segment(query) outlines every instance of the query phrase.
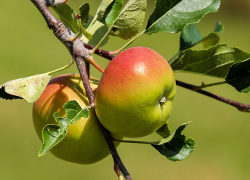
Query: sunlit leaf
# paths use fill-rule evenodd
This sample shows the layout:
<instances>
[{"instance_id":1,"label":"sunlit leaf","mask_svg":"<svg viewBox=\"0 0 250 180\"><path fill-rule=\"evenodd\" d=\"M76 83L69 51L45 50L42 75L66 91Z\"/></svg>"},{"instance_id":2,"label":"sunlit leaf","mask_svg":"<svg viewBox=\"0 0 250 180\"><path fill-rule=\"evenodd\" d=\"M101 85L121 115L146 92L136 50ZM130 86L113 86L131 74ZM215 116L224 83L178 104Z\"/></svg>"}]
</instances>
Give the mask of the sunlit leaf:
<instances>
[{"instance_id":1,"label":"sunlit leaf","mask_svg":"<svg viewBox=\"0 0 250 180\"><path fill-rule=\"evenodd\" d=\"M40 74L24 78L17 79L10 81L7 82L1 86L0 91L0 97L6 99L18 99L18 97L21 98L25 99L26 101L30 103L34 102L39 98L49 82L49 81L51 78L51 76L46 73L44 74Z\"/></svg>"},{"instance_id":2,"label":"sunlit leaf","mask_svg":"<svg viewBox=\"0 0 250 180\"><path fill-rule=\"evenodd\" d=\"M147 1L145 0L129 0L117 18L112 26L112 30L111 35L121 37L119 38L127 39L131 38L133 36L138 33L143 24L145 17L145 13L147 5Z\"/></svg>"},{"instance_id":3,"label":"sunlit leaf","mask_svg":"<svg viewBox=\"0 0 250 180\"><path fill-rule=\"evenodd\" d=\"M41 149L40 150L38 154L39 157L45 155L47 151L48 151L58 144L60 142L61 142L66 135L67 132L60 129L60 126L54 125L48 125L44 127L42 131L43 144Z\"/></svg>"},{"instance_id":4,"label":"sunlit leaf","mask_svg":"<svg viewBox=\"0 0 250 180\"><path fill-rule=\"evenodd\" d=\"M123 4L123 0L115 0L111 3L110 8L107 9L105 13L103 19L105 20L103 20L108 26L112 25L115 20L116 20L122 9Z\"/></svg>"},{"instance_id":5,"label":"sunlit leaf","mask_svg":"<svg viewBox=\"0 0 250 180\"><path fill-rule=\"evenodd\" d=\"M207 14L212 12L216 12L219 8L220 4L220 0L205 0L207 1L201 0L157 0L156 3L156 7L154 11L150 17L146 28L146 33L150 34L158 32L165 32L176 33L180 31L184 28L185 25L195 23L199 21Z\"/></svg>"}]
</instances>

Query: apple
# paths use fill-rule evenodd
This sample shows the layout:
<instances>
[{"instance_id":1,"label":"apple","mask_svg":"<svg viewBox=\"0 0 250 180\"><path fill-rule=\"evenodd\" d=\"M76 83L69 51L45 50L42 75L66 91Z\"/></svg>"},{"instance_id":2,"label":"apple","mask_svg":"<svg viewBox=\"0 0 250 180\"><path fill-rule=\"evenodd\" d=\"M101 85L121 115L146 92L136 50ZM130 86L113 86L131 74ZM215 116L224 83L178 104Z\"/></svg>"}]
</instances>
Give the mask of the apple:
<instances>
[{"instance_id":1,"label":"apple","mask_svg":"<svg viewBox=\"0 0 250 180\"><path fill-rule=\"evenodd\" d=\"M96 92L96 97L95 101L96 107L96 112L97 116L104 127L114 134L125 137L141 137L150 134L160 128L167 120L172 108L172 102L174 98L176 86L173 70L166 60L159 54L153 50L145 47L134 47L124 51L115 57L106 68L102 76Z\"/></svg>"},{"instance_id":2,"label":"apple","mask_svg":"<svg viewBox=\"0 0 250 180\"><path fill-rule=\"evenodd\" d=\"M93 109L90 109L90 114L89 118L81 118L77 123L69 125L67 136L57 145L51 149L52 154L61 159L72 162L83 164L88 164L96 162L104 158L110 154L105 140L101 131ZM35 129L38 135L42 140L41 135L43 127L48 124L56 124L56 123L53 117L53 112L58 112L60 116L64 116L65 112L63 108L64 103L71 100L76 100L80 104L82 108L89 105L89 102L84 89L80 76L77 74L68 74L55 77L52 79L41 96L33 105L33 121ZM98 86L92 83L91 84L92 88L94 89ZM118 145L116 142L116 146Z\"/></svg>"}]
</instances>

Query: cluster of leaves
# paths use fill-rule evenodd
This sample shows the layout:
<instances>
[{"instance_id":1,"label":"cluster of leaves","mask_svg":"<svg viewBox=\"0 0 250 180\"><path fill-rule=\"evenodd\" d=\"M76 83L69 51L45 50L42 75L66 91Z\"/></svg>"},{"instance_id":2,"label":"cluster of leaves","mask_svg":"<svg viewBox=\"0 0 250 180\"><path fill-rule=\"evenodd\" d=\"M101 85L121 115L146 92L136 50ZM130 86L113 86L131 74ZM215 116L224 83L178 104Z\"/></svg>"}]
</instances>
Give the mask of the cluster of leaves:
<instances>
[{"instance_id":1,"label":"cluster of leaves","mask_svg":"<svg viewBox=\"0 0 250 180\"><path fill-rule=\"evenodd\" d=\"M172 68L176 71L181 71L197 73L204 75L207 75L225 79L225 83L227 83L233 86L240 92L248 93L250 90L250 54L239 49L226 44L218 44L219 40L219 33L223 31L223 26L218 22L213 32L208 35L204 37L201 36L196 26L193 24L186 25L182 31L180 39L180 47L177 58L173 58L170 63ZM201 50L197 50L189 49L199 43L203 43L205 49Z\"/></svg>"}]
</instances>

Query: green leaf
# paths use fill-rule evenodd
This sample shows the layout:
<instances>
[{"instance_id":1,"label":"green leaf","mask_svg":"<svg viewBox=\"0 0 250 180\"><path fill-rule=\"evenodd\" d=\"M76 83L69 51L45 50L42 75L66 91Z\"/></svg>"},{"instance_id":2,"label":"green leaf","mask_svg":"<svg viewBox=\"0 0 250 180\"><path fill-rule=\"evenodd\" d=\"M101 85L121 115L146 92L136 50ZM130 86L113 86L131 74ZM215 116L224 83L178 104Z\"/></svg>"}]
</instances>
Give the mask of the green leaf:
<instances>
[{"instance_id":1,"label":"green leaf","mask_svg":"<svg viewBox=\"0 0 250 180\"><path fill-rule=\"evenodd\" d=\"M250 92L250 59L247 60L239 63L234 64L230 69L229 73L227 74L226 79L227 83L228 83L234 87L240 92L242 92L246 93Z\"/></svg>"},{"instance_id":2,"label":"green leaf","mask_svg":"<svg viewBox=\"0 0 250 180\"><path fill-rule=\"evenodd\" d=\"M184 50L189 48L193 46L197 43L201 41L202 39L201 35L200 35L199 31L195 25L193 24L189 24L185 26L182 31L180 38L180 50Z\"/></svg>"},{"instance_id":3,"label":"green leaf","mask_svg":"<svg viewBox=\"0 0 250 180\"><path fill-rule=\"evenodd\" d=\"M101 2L99 7L95 16L97 16L97 18L100 22L102 20L106 11L109 6L110 8L111 3L112 3L116 0L102 0L102 2Z\"/></svg>"},{"instance_id":4,"label":"green leaf","mask_svg":"<svg viewBox=\"0 0 250 180\"><path fill-rule=\"evenodd\" d=\"M61 4L54 7L53 8L58 15L61 21L69 28L75 33L79 32L80 28L77 22L76 15L74 11L71 7L66 4Z\"/></svg>"},{"instance_id":5,"label":"green leaf","mask_svg":"<svg viewBox=\"0 0 250 180\"><path fill-rule=\"evenodd\" d=\"M146 34L150 34L158 32L165 32L176 33L180 31L184 28L185 25L195 23L200 21L206 14L217 11L220 5L220 0L205 0L207 1L201 0L157 0L156 3L156 7L154 11L150 17L146 28Z\"/></svg>"},{"instance_id":6,"label":"green leaf","mask_svg":"<svg viewBox=\"0 0 250 180\"><path fill-rule=\"evenodd\" d=\"M170 135L170 131L167 124L164 124L162 127L157 130L157 133L161 136L165 138L169 137Z\"/></svg>"},{"instance_id":7,"label":"green leaf","mask_svg":"<svg viewBox=\"0 0 250 180\"><path fill-rule=\"evenodd\" d=\"M57 123L57 125L50 124L45 126L43 129L42 134L43 144L37 156L41 156L51 149L64 139L64 138L67 134L68 127L72 124L73 124L80 120L81 117L87 118L89 115L89 111L88 109L92 107L88 106L82 109L80 105L74 100L65 103L63 107L64 108L66 112L66 116L64 117L60 117L58 113L56 111L53 115L54 118Z\"/></svg>"},{"instance_id":8,"label":"green leaf","mask_svg":"<svg viewBox=\"0 0 250 180\"><path fill-rule=\"evenodd\" d=\"M106 33L108 30L108 26L97 20L97 21L93 22L95 23L91 25L92 26L88 28L88 33L91 34L92 37L91 38L87 38L87 37L83 35L81 38L81 40L85 43L91 44L92 46L96 46L98 43ZM108 36L103 42L101 45L102 46L107 43L108 39Z\"/></svg>"},{"instance_id":9,"label":"green leaf","mask_svg":"<svg viewBox=\"0 0 250 180\"><path fill-rule=\"evenodd\" d=\"M83 109L81 107L76 101L70 101L66 103L65 103L63 107L66 111L66 118L69 119L70 119L70 123L72 124L76 123L79 119L83 117L85 118L89 117L89 110L87 109L92 107L88 106Z\"/></svg>"},{"instance_id":10,"label":"green leaf","mask_svg":"<svg viewBox=\"0 0 250 180\"><path fill-rule=\"evenodd\" d=\"M48 125L43 128L42 133L43 144L41 149L40 150L38 154L39 157L45 155L47 151L48 151L58 144L60 142L61 142L66 135L67 132L61 130L60 126L54 125Z\"/></svg>"},{"instance_id":11,"label":"green leaf","mask_svg":"<svg viewBox=\"0 0 250 180\"><path fill-rule=\"evenodd\" d=\"M117 0L113 1L109 7L111 8L107 8L107 9L104 15L103 20L104 18L103 22L109 26L112 25L119 15L122 9L123 4L123 0Z\"/></svg>"},{"instance_id":12,"label":"green leaf","mask_svg":"<svg viewBox=\"0 0 250 180\"><path fill-rule=\"evenodd\" d=\"M209 34L205 37L203 38L201 42L202 42L204 47L207 48L208 48L217 44L218 44L218 43L220 39L220 34L223 30L223 27L221 23L219 22L217 22L215 27L214 32L213 32Z\"/></svg>"},{"instance_id":13,"label":"green leaf","mask_svg":"<svg viewBox=\"0 0 250 180\"><path fill-rule=\"evenodd\" d=\"M190 138L186 138L185 136L181 134L184 129L188 124L189 123L184 123L186 124L183 124L176 130L174 134L173 134L167 138L162 140L157 143L153 144L151 144L155 149L170 160L174 161L178 161L183 160L189 157L191 154L194 148L194 140Z\"/></svg>"},{"instance_id":14,"label":"green leaf","mask_svg":"<svg viewBox=\"0 0 250 180\"><path fill-rule=\"evenodd\" d=\"M51 76L46 73L42 74L40 74L24 78L17 79L10 81L9 81L4 84L0 86L0 97L4 99L18 99L22 98L26 100L26 101L30 103L34 102L39 98L49 82L49 81L51 78Z\"/></svg>"},{"instance_id":15,"label":"green leaf","mask_svg":"<svg viewBox=\"0 0 250 180\"><path fill-rule=\"evenodd\" d=\"M219 33L221 33L224 29L223 24L222 26L221 22L217 22L214 29L214 32Z\"/></svg>"},{"instance_id":16,"label":"green leaf","mask_svg":"<svg viewBox=\"0 0 250 180\"><path fill-rule=\"evenodd\" d=\"M88 20L89 16L89 4L87 3L83 4L79 9L80 10L81 22L83 26L84 28Z\"/></svg>"},{"instance_id":17,"label":"green leaf","mask_svg":"<svg viewBox=\"0 0 250 180\"><path fill-rule=\"evenodd\" d=\"M117 18L114 22L112 26L112 30L110 34L114 36L120 37L120 38L124 39L128 39L138 33L143 24L145 17L145 13L147 5L147 1L145 0L129 0Z\"/></svg>"},{"instance_id":18,"label":"green leaf","mask_svg":"<svg viewBox=\"0 0 250 180\"><path fill-rule=\"evenodd\" d=\"M250 54L247 53L237 48L224 44L220 44L206 50L193 50L189 49L184 51L179 56L171 65L171 67L175 70L198 73L203 74L219 77L223 77L224 78L228 73L230 69L233 64L241 62L249 58Z\"/></svg>"}]
</instances>

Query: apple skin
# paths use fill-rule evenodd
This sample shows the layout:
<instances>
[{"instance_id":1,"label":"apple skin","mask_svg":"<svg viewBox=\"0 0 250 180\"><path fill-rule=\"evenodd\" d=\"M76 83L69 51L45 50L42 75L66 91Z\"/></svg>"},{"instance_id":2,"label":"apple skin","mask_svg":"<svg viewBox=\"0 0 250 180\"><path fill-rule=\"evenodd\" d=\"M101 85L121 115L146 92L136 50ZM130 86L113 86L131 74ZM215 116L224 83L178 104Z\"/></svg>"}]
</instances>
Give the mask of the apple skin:
<instances>
[{"instance_id":1,"label":"apple skin","mask_svg":"<svg viewBox=\"0 0 250 180\"><path fill-rule=\"evenodd\" d=\"M96 91L96 97L95 101L96 107L96 112L97 116L104 127L114 134L125 137L141 137L150 134L160 128L167 120L172 108L172 103L175 93L176 85L173 70L165 59L159 54L153 50L145 47L136 47L125 50L112 60L105 70ZM165 97L166 102L160 102L160 100L164 100Z\"/></svg>"},{"instance_id":2,"label":"apple skin","mask_svg":"<svg viewBox=\"0 0 250 180\"><path fill-rule=\"evenodd\" d=\"M90 110L90 114L89 118L82 118L76 123L69 126L67 135L60 143L50 150L52 154L61 159L72 162L76 163L85 164L90 164L98 161L104 158L110 154L109 150L103 135L100 129L98 122L92 108ZM53 112L58 112L60 116L65 116L65 111L63 108L64 103L70 100L76 100L80 104L82 108L89 105L80 76L77 74L68 74L55 77L52 79L41 96L33 105L33 123L36 131L41 140L41 135L43 127L48 124L57 124L53 117ZM91 84L93 89L97 87L97 85Z\"/></svg>"}]
</instances>

